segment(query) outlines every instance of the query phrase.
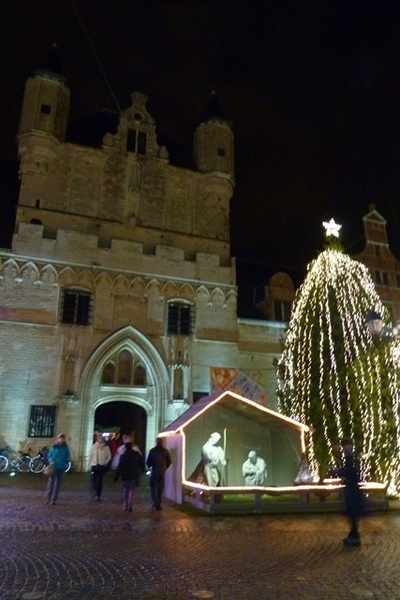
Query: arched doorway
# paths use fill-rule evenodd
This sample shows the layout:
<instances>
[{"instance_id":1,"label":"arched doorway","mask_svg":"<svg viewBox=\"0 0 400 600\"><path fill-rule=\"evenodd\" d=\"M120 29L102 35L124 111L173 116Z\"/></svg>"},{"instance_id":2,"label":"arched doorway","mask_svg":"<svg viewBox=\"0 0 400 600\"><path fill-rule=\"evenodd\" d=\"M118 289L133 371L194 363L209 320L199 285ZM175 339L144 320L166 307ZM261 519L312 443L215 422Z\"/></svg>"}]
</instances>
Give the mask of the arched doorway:
<instances>
[{"instance_id":1,"label":"arched doorway","mask_svg":"<svg viewBox=\"0 0 400 600\"><path fill-rule=\"evenodd\" d=\"M146 442L147 414L144 408L132 402L124 401L114 401L102 404L95 409L94 422L94 429L102 431L112 428L119 428L121 435L134 433L134 441L145 454Z\"/></svg>"},{"instance_id":2,"label":"arched doorway","mask_svg":"<svg viewBox=\"0 0 400 600\"><path fill-rule=\"evenodd\" d=\"M165 425L165 416L170 396L170 383L169 372L159 351L145 335L130 325L115 332L102 341L92 353L82 370L77 396L83 399L80 421L81 430L78 449L79 463L78 470L86 470L88 466L88 458L93 440L93 431L97 409L104 405L120 402L143 408L143 426L137 428L137 435L141 431L142 439L139 444L145 454L153 444L158 433Z\"/></svg>"}]
</instances>

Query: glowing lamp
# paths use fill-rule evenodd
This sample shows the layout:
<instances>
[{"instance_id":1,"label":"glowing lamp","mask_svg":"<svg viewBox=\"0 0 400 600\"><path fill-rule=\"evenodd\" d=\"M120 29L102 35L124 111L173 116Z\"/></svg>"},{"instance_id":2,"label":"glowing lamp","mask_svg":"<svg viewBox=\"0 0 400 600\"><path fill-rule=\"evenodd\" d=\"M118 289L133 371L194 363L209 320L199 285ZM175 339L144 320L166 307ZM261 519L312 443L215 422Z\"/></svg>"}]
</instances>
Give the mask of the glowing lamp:
<instances>
[{"instance_id":1,"label":"glowing lamp","mask_svg":"<svg viewBox=\"0 0 400 600\"><path fill-rule=\"evenodd\" d=\"M382 333L383 325L383 321L381 315L375 311L371 311L366 318L366 322L369 332L370 330L371 335L378 336Z\"/></svg>"}]
</instances>

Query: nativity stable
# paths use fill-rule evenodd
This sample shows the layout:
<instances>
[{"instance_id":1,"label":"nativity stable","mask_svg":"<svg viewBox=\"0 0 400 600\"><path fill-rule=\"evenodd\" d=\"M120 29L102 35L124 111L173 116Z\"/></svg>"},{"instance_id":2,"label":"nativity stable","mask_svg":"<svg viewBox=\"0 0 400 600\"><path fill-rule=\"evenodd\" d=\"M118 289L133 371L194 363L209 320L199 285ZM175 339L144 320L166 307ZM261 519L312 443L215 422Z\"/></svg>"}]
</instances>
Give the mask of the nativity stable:
<instances>
[{"instance_id":1,"label":"nativity stable","mask_svg":"<svg viewBox=\"0 0 400 600\"><path fill-rule=\"evenodd\" d=\"M216 505L223 503L230 496L244 497L252 495L258 505L263 494L284 492L286 488L293 487L305 447L305 435L308 430L307 426L230 391L203 397L163 430L160 434L172 455L173 465L167 472L165 491L166 497L178 503L188 501L214 512Z\"/></svg>"}]
</instances>

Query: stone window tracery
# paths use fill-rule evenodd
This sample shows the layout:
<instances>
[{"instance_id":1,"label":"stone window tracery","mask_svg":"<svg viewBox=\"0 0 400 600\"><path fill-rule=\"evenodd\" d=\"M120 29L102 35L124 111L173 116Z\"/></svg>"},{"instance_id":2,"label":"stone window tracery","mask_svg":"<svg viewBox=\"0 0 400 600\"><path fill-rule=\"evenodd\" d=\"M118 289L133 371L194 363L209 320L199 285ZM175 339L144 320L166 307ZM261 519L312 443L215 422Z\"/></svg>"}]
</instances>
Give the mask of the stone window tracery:
<instances>
[{"instance_id":1,"label":"stone window tracery","mask_svg":"<svg viewBox=\"0 0 400 600\"><path fill-rule=\"evenodd\" d=\"M122 350L119 355L118 360L118 384L123 385L131 385L132 367L132 357L131 353L127 350Z\"/></svg>"},{"instance_id":2,"label":"stone window tracery","mask_svg":"<svg viewBox=\"0 0 400 600\"><path fill-rule=\"evenodd\" d=\"M101 375L101 385L124 386L138 386L143 387L147 385L147 375L145 366L142 365L140 361L130 350L125 348L121 350L104 364Z\"/></svg>"},{"instance_id":3,"label":"stone window tracery","mask_svg":"<svg viewBox=\"0 0 400 600\"><path fill-rule=\"evenodd\" d=\"M141 386L147 385L146 384L146 370L142 365L138 365L135 369L134 374L134 385Z\"/></svg>"}]
</instances>

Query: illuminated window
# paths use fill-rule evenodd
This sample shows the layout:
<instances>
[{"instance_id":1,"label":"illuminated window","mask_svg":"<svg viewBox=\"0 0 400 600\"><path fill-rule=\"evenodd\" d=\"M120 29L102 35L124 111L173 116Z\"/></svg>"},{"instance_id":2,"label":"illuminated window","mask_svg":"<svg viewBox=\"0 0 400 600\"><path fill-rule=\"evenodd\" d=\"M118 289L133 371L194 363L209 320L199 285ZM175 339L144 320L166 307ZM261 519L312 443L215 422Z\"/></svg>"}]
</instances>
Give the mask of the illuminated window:
<instances>
[{"instance_id":1,"label":"illuminated window","mask_svg":"<svg viewBox=\"0 0 400 600\"><path fill-rule=\"evenodd\" d=\"M30 413L28 437L47 437L51 438L54 437L56 411L56 407L52 405L32 405L30 408Z\"/></svg>"},{"instance_id":2,"label":"illuminated window","mask_svg":"<svg viewBox=\"0 0 400 600\"><path fill-rule=\"evenodd\" d=\"M170 335L182 335L187 336L193 334L193 328L194 314L193 307L191 304L180 301L170 301L168 304L167 327L167 333Z\"/></svg>"},{"instance_id":3,"label":"illuminated window","mask_svg":"<svg viewBox=\"0 0 400 600\"><path fill-rule=\"evenodd\" d=\"M91 314L92 314L93 294L90 292L82 290L70 289L65 289L62 294L61 309L61 322L65 324L71 324L75 325L86 326L90 324Z\"/></svg>"}]
</instances>

